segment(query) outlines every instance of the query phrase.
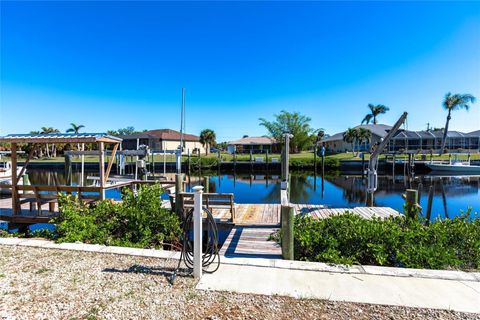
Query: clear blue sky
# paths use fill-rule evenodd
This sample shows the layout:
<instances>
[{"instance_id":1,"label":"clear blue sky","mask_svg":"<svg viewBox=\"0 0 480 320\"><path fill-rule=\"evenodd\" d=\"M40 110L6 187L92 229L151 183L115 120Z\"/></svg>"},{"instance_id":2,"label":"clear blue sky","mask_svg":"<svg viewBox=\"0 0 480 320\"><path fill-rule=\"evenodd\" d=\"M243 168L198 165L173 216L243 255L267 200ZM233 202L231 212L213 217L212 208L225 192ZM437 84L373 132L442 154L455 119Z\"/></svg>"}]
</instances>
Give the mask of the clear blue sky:
<instances>
[{"instance_id":1,"label":"clear blue sky","mask_svg":"<svg viewBox=\"0 0 480 320\"><path fill-rule=\"evenodd\" d=\"M323 127L331 134L359 124L366 112L368 103L383 103L392 110L379 121L391 125L403 111L409 111L408 129L425 129L427 121L438 127L444 127L446 114L441 107L442 98L448 91L473 94L480 99L480 2L342 2L274 3L212 2L208 3L50 2L1 2L1 79L0 134L28 132L47 125L65 131L71 122L84 124L88 132L99 132L131 125L138 129L179 128L181 88L186 87L187 131L197 134L206 127L216 130L219 141L235 139L244 135L262 135L266 133L258 124L258 117L271 118L282 109L301 112L311 117L314 128ZM480 101L469 112L461 111L454 114L450 129L470 131L480 129Z\"/></svg>"}]
</instances>

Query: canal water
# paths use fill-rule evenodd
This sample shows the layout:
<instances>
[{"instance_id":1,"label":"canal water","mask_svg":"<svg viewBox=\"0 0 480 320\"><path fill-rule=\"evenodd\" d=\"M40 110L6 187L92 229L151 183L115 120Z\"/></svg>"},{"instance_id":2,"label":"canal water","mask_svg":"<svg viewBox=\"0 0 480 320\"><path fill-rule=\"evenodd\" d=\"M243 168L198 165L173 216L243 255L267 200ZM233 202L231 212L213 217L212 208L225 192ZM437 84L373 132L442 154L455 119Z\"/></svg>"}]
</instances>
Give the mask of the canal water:
<instances>
[{"instance_id":1,"label":"canal water","mask_svg":"<svg viewBox=\"0 0 480 320\"><path fill-rule=\"evenodd\" d=\"M470 207L472 211L480 213L480 176L456 176L444 177L428 175L418 175L411 179L405 179L403 175L393 176L379 176L378 189L375 195L375 206L387 206L403 212L403 203L402 194L406 188L421 189L420 205L426 209L429 188L433 185L434 193L432 212L432 218L452 218L459 215ZM365 205L365 196L366 181L361 175L346 175L335 172L331 172L322 177L309 172L291 172L291 191L290 198L292 203L322 204L334 208L351 208ZM249 174L215 173L193 174L184 178L187 184L187 191L196 185L205 185L205 191L225 193L234 193L235 203L280 203L280 175L261 173ZM43 185L66 185L66 178L63 171L28 170L28 178L32 184ZM107 190L106 197L120 199L120 190ZM74 171L72 181L75 186L80 180L80 174ZM167 177L172 180L174 175L169 173ZM96 173L86 173L90 176Z\"/></svg>"}]
</instances>

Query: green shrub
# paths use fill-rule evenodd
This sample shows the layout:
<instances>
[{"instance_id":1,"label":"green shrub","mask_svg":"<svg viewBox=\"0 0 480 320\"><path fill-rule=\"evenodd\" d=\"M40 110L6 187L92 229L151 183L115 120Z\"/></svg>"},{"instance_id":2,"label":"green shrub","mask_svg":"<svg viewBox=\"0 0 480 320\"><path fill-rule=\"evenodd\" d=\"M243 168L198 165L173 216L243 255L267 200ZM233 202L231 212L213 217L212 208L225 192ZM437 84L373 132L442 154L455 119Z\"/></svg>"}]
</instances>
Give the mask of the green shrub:
<instances>
[{"instance_id":1,"label":"green shrub","mask_svg":"<svg viewBox=\"0 0 480 320\"><path fill-rule=\"evenodd\" d=\"M77 197L66 195L59 195L60 214L52 222L56 224L57 242L73 242L78 241L88 243L140 247L157 247L162 245L164 241L175 241L180 233L180 222L177 216L169 210L162 207L161 195L163 191L159 185L141 187L137 195L127 188L123 190L123 200L120 204L109 200L101 201L91 207L80 202Z\"/></svg>"},{"instance_id":2,"label":"green shrub","mask_svg":"<svg viewBox=\"0 0 480 320\"><path fill-rule=\"evenodd\" d=\"M196 157L192 157L191 160L191 164L192 168L199 168L197 167L206 168L210 168L218 165L218 157L216 156L201 156L200 158Z\"/></svg>"},{"instance_id":3,"label":"green shrub","mask_svg":"<svg viewBox=\"0 0 480 320\"><path fill-rule=\"evenodd\" d=\"M373 265L418 268L441 269L455 268L466 269L480 269L480 219L471 219L469 212L452 220L438 220L425 227L419 220L406 219L404 216L391 218L367 220L348 212L346 214L334 216L326 219L315 219L309 216L297 216L295 220L294 240L295 252L295 259L299 260L324 262L329 263Z\"/></svg>"},{"instance_id":4,"label":"green shrub","mask_svg":"<svg viewBox=\"0 0 480 320\"><path fill-rule=\"evenodd\" d=\"M314 158L307 157L305 158L290 158L289 162L290 166L291 167L295 169L304 168L313 168L315 163ZM324 165L325 169L329 169L329 170L338 168L340 166L340 162L339 159L333 158L325 158ZM321 168L321 157L317 157L317 168Z\"/></svg>"}]
</instances>

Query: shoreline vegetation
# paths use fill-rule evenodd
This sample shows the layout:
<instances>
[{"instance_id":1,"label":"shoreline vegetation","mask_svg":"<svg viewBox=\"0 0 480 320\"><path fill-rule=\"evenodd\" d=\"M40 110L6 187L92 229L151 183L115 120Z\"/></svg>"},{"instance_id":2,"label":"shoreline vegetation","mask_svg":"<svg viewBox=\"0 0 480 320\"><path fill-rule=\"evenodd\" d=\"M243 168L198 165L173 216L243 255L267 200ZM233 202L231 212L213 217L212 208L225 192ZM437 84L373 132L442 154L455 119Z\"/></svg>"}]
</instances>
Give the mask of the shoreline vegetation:
<instances>
[{"instance_id":1,"label":"shoreline vegetation","mask_svg":"<svg viewBox=\"0 0 480 320\"><path fill-rule=\"evenodd\" d=\"M469 211L453 219L438 219L427 224L416 212L393 218L368 220L347 212L343 214L323 219L315 219L309 216L298 215L295 219L294 235L295 259L299 260L351 265L355 264L434 269L458 269L469 271L480 269L480 219L475 219L476 213ZM42 237L61 242L76 242L144 248L180 249L180 223L176 214L163 207L160 197L163 189L158 185L140 187L137 195L126 189L123 195L123 202L115 203L108 199L89 206L81 204L74 196L60 196L60 215L51 221L57 226L53 231L42 229L23 236L27 237ZM22 236L0 230L0 237ZM272 234L271 241L281 241L281 234Z\"/></svg>"},{"instance_id":2,"label":"shoreline vegetation","mask_svg":"<svg viewBox=\"0 0 480 320\"><path fill-rule=\"evenodd\" d=\"M480 267L480 219L475 219L476 214L470 210L452 219L438 219L428 224L423 219L416 216L409 218L405 215L383 219L377 218L370 220L364 219L352 213L334 216L324 219L315 219L309 216L296 216L294 228L294 251L296 260L353 265L357 264L396 267L430 269L451 269L467 271L478 271ZM274 238L281 243L281 233Z\"/></svg>"}]
</instances>

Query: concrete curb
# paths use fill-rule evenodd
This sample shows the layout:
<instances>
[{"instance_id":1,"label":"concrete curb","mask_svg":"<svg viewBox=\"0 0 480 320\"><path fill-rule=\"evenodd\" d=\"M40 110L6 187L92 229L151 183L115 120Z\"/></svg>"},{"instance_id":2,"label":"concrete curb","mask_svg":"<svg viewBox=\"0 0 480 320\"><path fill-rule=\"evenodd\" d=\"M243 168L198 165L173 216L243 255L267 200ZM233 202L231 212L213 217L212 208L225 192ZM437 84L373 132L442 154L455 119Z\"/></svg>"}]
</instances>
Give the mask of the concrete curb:
<instances>
[{"instance_id":1,"label":"concrete curb","mask_svg":"<svg viewBox=\"0 0 480 320\"><path fill-rule=\"evenodd\" d=\"M468 272L452 270L441 270L419 269L400 268L375 266L352 266L329 264L317 262L289 261L290 260L254 258L231 258L222 256L220 261L224 264L263 267L282 269L313 271L335 273L360 274L369 275L399 277L420 278L450 280L480 282L480 272ZM63 243L57 244L50 240L17 238L14 237L10 238L0 238L0 245L22 246L51 249L69 250L78 251L116 254L178 260L180 257L180 252L151 249L145 249L78 243Z\"/></svg>"}]
</instances>

